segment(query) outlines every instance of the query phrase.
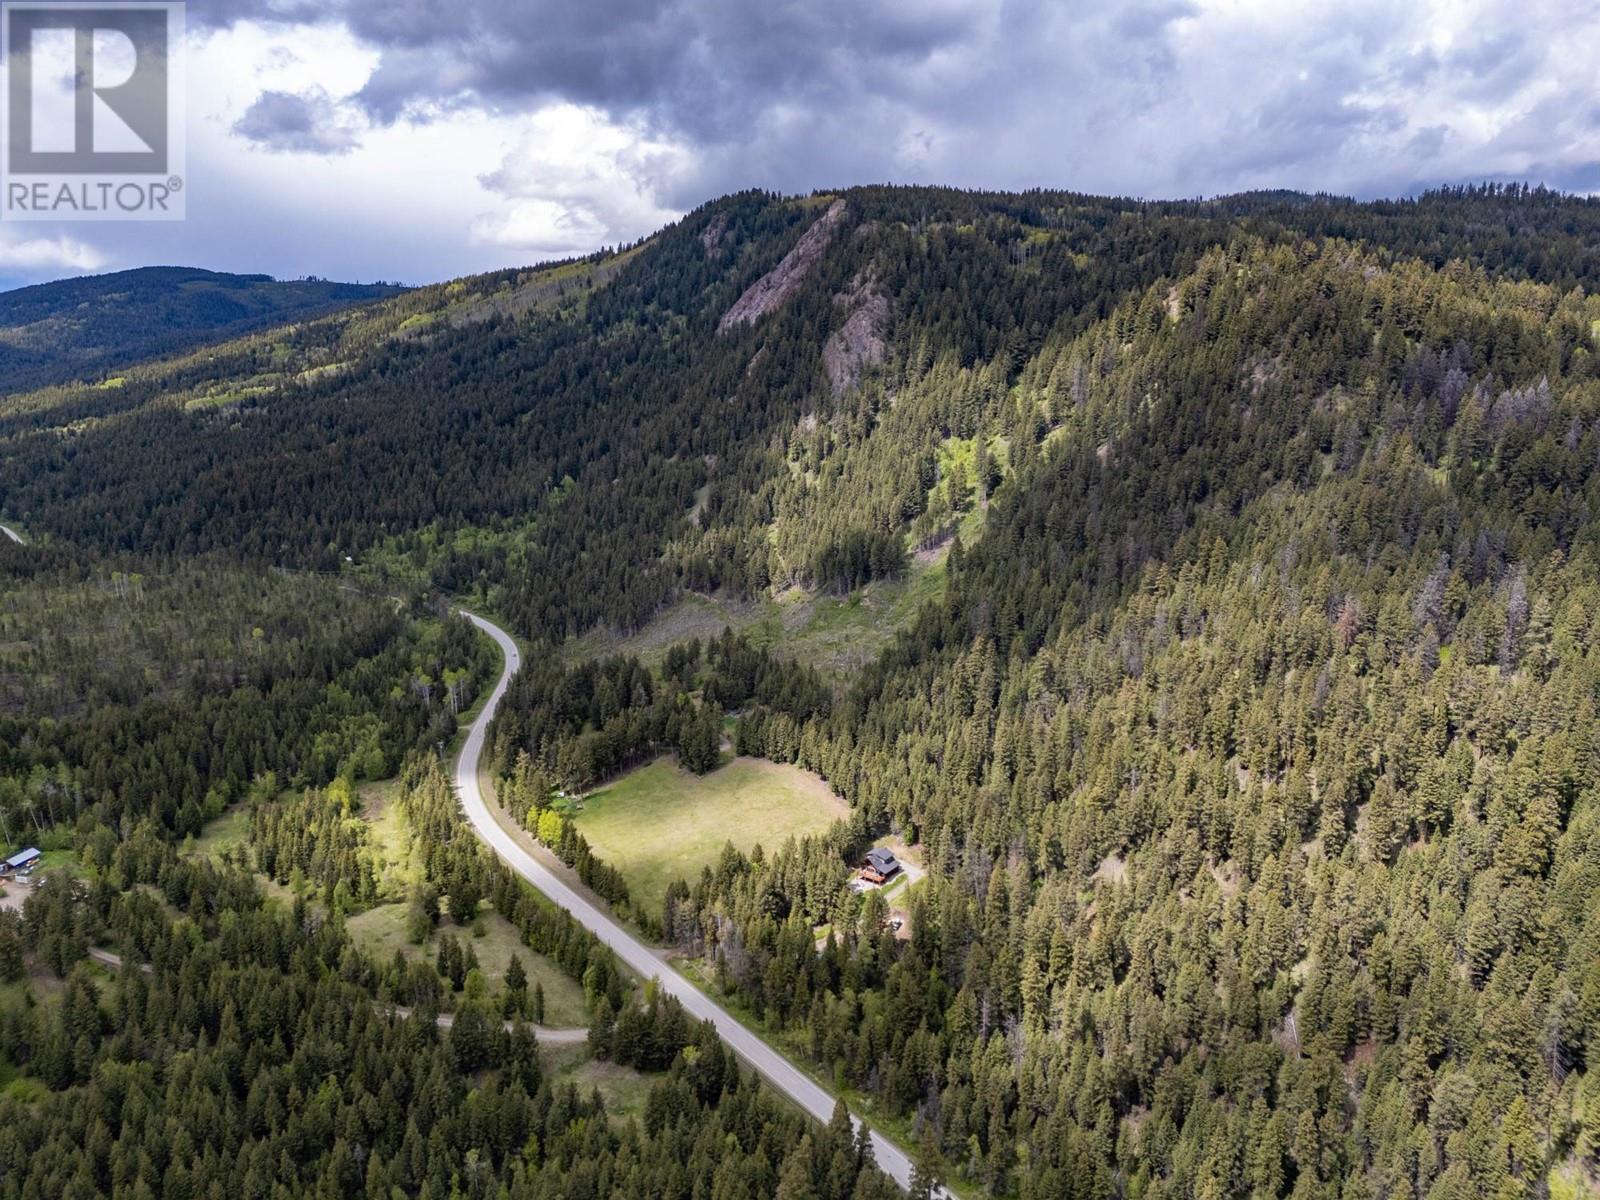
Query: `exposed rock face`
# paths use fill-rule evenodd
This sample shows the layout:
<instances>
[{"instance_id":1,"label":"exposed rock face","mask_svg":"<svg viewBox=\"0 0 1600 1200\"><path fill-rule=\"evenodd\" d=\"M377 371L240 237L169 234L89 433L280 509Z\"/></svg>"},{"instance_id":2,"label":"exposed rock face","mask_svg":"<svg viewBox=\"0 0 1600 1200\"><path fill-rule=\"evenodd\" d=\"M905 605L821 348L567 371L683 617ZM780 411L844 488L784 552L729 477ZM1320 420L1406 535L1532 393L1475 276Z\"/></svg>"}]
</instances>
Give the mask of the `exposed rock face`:
<instances>
[{"instance_id":1,"label":"exposed rock face","mask_svg":"<svg viewBox=\"0 0 1600 1200\"><path fill-rule=\"evenodd\" d=\"M886 351L883 334L889 315L889 301L870 277L859 276L852 283L850 290L835 297L835 303L852 309L845 323L829 337L823 349L823 364L835 396L841 395L858 384L863 371L882 362Z\"/></svg>"},{"instance_id":2,"label":"exposed rock face","mask_svg":"<svg viewBox=\"0 0 1600 1200\"><path fill-rule=\"evenodd\" d=\"M836 201L806 231L793 248L774 269L753 283L719 320L718 332L724 332L740 324L750 324L777 308L800 286L811 267L821 258L845 212L845 202L841 199Z\"/></svg>"},{"instance_id":3,"label":"exposed rock face","mask_svg":"<svg viewBox=\"0 0 1600 1200\"><path fill-rule=\"evenodd\" d=\"M721 255L721 245L726 233L727 221L727 212L722 212L715 215L702 232L701 240L708 258L715 258Z\"/></svg>"}]
</instances>

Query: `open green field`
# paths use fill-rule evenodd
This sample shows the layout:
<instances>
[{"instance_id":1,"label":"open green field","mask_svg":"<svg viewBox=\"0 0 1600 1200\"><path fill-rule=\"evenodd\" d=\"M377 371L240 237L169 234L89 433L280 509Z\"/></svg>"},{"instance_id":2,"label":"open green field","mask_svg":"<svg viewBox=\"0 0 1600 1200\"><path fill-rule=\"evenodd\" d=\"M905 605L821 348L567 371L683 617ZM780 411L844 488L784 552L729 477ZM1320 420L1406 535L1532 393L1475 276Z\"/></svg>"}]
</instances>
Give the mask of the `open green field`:
<instances>
[{"instance_id":1,"label":"open green field","mask_svg":"<svg viewBox=\"0 0 1600 1200\"><path fill-rule=\"evenodd\" d=\"M508 920L489 909L483 913L485 934L474 938L471 929L445 925L420 947L406 938L406 903L380 905L350 918L345 925L353 941L380 961L390 960L397 949L409 958L424 956L431 961L437 958L439 933L451 932L463 946L471 945L493 996L502 994L504 974L513 953L519 957L527 974L530 995L536 982L543 986L546 1000L545 1024L558 1028L586 1025L582 987L524 944L515 928Z\"/></svg>"},{"instance_id":2,"label":"open green field","mask_svg":"<svg viewBox=\"0 0 1600 1200\"><path fill-rule=\"evenodd\" d=\"M702 777L685 772L671 758L662 758L621 778L590 795L572 819L600 857L625 874L635 904L651 913L659 913L668 886L676 879L696 880L703 866L714 862L728 841L747 853L758 843L774 851L790 836L822 832L847 813L847 805L818 777L797 767L741 757Z\"/></svg>"},{"instance_id":3,"label":"open green field","mask_svg":"<svg viewBox=\"0 0 1600 1200\"><path fill-rule=\"evenodd\" d=\"M81 870L77 852L71 849L43 850L34 875L39 876L52 871L65 870L72 874L80 874Z\"/></svg>"},{"instance_id":4,"label":"open green field","mask_svg":"<svg viewBox=\"0 0 1600 1200\"><path fill-rule=\"evenodd\" d=\"M249 851L250 813L246 804L241 802L230 807L214 820L206 824L199 836L187 844L185 852L218 863L228 853L237 849ZM256 871L255 878L267 897L287 905L293 903L293 894L290 888Z\"/></svg>"},{"instance_id":5,"label":"open green field","mask_svg":"<svg viewBox=\"0 0 1600 1200\"><path fill-rule=\"evenodd\" d=\"M585 1094L592 1089L598 1089L605 1103L608 1115L615 1121L620 1122L630 1119L643 1119L650 1089L659 1077L642 1073L626 1066L591 1058L563 1079L563 1083L568 1078Z\"/></svg>"},{"instance_id":6,"label":"open green field","mask_svg":"<svg viewBox=\"0 0 1600 1200\"><path fill-rule=\"evenodd\" d=\"M368 822L374 859L374 872L380 897L399 900L408 896L411 885L421 881L422 873L412 849L408 825L396 801L400 785L397 778L383 781L362 783L357 790L361 803L361 815Z\"/></svg>"},{"instance_id":7,"label":"open green field","mask_svg":"<svg viewBox=\"0 0 1600 1200\"><path fill-rule=\"evenodd\" d=\"M715 638L729 627L781 656L806 662L829 674L849 675L874 659L899 630L907 626L924 603L942 597L946 579L944 563L948 547L914 561L904 579L876 581L842 598L826 593L811 593L796 589L758 601L725 599L690 593L627 637L598 629L565 644L563 655L570 664L610 654L636 655L649 665L659 664L670 646L695 638Z\"/></svg>"},{"instance_id":8,"label":"open green field","mask_svg":"<svg viewBox=\"0 0 1600 1200\"><path fill-rule=\"evenodd\" d=\"M189 850L197 856L217 863L228 850L247 844L249 836L250 822L249 812L243 804L237 804L224 811L220 817L206 824L199 837L195 838Z\"/></svg>"}]
</instances>

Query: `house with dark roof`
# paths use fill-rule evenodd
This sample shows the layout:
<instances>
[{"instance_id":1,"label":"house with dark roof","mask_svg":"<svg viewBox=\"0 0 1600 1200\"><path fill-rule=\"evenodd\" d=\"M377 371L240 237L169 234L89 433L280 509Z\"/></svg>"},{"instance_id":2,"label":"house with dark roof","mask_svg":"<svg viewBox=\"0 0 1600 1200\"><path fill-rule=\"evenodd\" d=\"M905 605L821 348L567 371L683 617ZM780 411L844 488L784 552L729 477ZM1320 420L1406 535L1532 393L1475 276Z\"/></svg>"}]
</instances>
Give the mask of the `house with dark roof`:
<instances>
[{"instance_id":1,"label":"house with dark roof","mask_svg":"<svg viewBox=\"0 0 1600 1200\"><path fill-rule=\"evenodd\" d=\"M862 878L874 884L882 884L900 871L900 866L894 854L886 848L874 847L868 851L859 873Z\"/></svg>"}]
</instances>

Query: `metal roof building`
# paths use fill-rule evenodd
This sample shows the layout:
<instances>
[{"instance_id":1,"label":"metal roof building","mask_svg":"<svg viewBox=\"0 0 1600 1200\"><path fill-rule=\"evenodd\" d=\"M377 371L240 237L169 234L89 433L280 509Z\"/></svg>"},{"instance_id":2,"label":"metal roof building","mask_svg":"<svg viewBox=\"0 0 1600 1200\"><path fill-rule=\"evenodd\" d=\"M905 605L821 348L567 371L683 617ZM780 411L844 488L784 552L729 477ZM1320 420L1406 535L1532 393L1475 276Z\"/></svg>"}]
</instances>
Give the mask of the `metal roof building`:
<instances>
[{"instance_id":1,"label":"metal roof building","mask_svg":"<svg viewBox=\"0 0 1600 1200\"><path fill-rule=\"evenodd\" d=\"M37 862L41 857L41 852L36 848L30 847L19 852L6 859L0 866L0 870L8 872L27 867Z\"/></svg>"}]
</instances>

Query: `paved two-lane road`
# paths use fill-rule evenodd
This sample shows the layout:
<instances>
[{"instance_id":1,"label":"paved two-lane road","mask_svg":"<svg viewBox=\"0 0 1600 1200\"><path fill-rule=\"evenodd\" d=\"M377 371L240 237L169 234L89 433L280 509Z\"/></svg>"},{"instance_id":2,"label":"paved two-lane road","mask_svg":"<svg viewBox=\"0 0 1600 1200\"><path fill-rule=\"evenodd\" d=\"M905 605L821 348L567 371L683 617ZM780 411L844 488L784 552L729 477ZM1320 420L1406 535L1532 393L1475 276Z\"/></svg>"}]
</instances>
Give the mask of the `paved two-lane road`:
<instances>
[{"instance_id":1,"label":"paved two-lane road","mask_svg":"<svg viewBox=\"0 0 1600 1200\"><path fill-rule=\"evenodd\" d=\"M520 653L510 635L492 623L465 611L464 615L498 644L505 657L505 668L480 715L472 725L455 765L456 784L467 817L482 839L518 873L608 945L622 961L643 978L657 978L663 990L677 998L695 1019L712 1021L723 1041L772 1085L820 1122L830 1120L836 1098L672 968L656 950L637 938L525 849L487 803L479 783L479 767L488 727L520 663ZM909 1187L913 1166L904 1151L874 1131L871 1138L877 1164L904 1189Z\"/></svg>"},{"instance_id":2,"label":"paved two-lane road","mask_svg":"<svg viewBox=\"0 0 1600 1200\"><path fill-rule=\"evenodd\" d=\"M12 541L20 545L26 544L22 536L8 526L0 524L0 533Z\"/></svg>"}]
</instances>

